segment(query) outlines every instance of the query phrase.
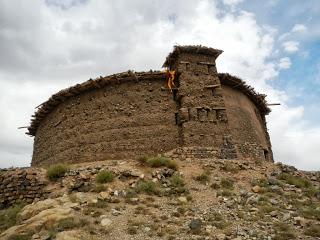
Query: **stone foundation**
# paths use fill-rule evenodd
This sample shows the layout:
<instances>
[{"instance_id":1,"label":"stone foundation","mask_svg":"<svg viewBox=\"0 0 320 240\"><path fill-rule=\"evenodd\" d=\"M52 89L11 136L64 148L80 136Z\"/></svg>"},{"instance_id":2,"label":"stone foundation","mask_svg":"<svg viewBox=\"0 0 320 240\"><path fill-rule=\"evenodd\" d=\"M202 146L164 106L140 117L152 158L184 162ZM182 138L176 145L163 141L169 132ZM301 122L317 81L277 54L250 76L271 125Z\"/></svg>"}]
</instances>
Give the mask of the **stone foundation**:
<instances>
[{"instance_id":1,"label":"stone foundation","mask_svg":"<svg viewBox=\"0 0 320 240\"><path fill-rule=\"evenodd\" d=\"M14 169L8 169L0 170L0 206L6 206L21 202L26 203L30 203L37 199L43 199L46 197L47 193L44 188L46 187L47 183L45 176L45 172L43 169L33 168L16 168Z\"/></svg>"}]
</instances>

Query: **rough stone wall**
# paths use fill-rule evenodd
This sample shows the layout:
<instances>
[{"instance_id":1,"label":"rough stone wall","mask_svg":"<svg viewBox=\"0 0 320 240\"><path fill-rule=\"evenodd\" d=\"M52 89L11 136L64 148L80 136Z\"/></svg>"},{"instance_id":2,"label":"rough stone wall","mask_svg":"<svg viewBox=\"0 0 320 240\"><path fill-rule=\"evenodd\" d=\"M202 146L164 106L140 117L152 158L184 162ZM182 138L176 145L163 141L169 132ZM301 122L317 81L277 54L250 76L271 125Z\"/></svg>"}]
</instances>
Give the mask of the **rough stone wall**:
<instances>
[{"instance_id":1,"label":"rough stone wall","mask_svg":"<svg viewBox=\"0 0 320 240\"><path fill-rule=\"evenodd\" d=\"M229 126L234 142L237 146L238 152L242 158L249 158L265 160L267 157L267 160L271 160L272 156L270 143L266 134L265 123L260 113L256 107L248 97L241 92L227 86L223 86L223 94L227 111Z\"/></svg>"},{"instance_id":2,"label":"rough stone wall","mask_svg":"<svg viewBox=\"0 0 320 240\"><path fill-rule=\"evenodd\" d=\"M189 156L190 152L195 152L194 148L198 145L200 153L195 155L212 155L212 157L225 158L236 158L236 151L233 145L228 126L228 118L226 112L226 108L223 97L221 85L218 77L214 58L198 54L181 54L171 68L177 69L180 74L179 79L179 85L177 91L177 96L179 124L183 146L191 147L192 150L189 150L185 153ZM217 148L220 150L218 154L213 154L212 148ZM204 147L207 147L207 151L204 151Z\"/></svg>"},{"instance_id":3,"label":"rough stone wall","mask_svg":"<svg viewBox=\"0 0 320 240\"><path fill-rule=\"evenodd\" d=\"M60 162L73 163L111 159L136 157L140 155L162 153L177 147L179 142L175 116L176 106L171 93L165 87L165 81L152 80L148 81L129 82L107 86L103 88L83 93L64 102L54 109L40 124L35 138L32 165L48 165Z\"/></svg>"},{"instance_id":4,"label":"rough stone wall","mask_svg":"<svg viewBox=\"0 0 320 240\"><path fill-rule=\"evenodd\" d=\"M46 197L47 193L45 189L47 182L45 179L43 170L35 168L18 168L14 169L10 169L0 170L0 205L5 206L20 202L29 203L36 199L43 199Z\"/></svg>"}]
</instances>

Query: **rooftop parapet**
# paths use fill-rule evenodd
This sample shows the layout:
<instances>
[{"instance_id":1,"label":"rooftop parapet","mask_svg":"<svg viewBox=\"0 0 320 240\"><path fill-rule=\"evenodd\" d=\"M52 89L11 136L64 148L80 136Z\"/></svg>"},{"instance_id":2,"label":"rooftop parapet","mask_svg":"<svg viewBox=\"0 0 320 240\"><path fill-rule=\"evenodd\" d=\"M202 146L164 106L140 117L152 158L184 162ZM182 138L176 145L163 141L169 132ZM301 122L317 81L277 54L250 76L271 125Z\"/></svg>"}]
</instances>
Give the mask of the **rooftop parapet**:
<instances>
[{"instance_id":1,"label":"rooftop parapet","mask_svg":"<svg viewBox=\"0 0 320 240\"><path fill-rule=\"evenodd\" d=\"M205 55L209 56L213 58L213 61L215 61L219 55L223 52L222 50L206 47L199 45L190 45L182 46L176 45L171 53L167 56L165 61L163 65L163 67L168 67L172 65L175 61L179 54L183 53L194 54L198 54Z\"/></svg>"}]
</instances>

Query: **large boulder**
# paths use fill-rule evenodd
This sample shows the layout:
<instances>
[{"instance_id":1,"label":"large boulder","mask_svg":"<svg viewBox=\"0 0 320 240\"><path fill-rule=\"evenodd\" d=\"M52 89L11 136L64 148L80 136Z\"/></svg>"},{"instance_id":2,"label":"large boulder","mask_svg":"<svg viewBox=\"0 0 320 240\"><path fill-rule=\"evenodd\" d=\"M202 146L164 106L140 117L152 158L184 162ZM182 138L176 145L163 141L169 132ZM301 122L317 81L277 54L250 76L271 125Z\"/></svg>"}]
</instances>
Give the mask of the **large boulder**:
<instances>
[{"instance_id":1,"label":"large boulder","mask_svg":"<svg viewBox=\"0 0 320 240\"><path fill-rule=\"evenodd\" d=\"M19 214L18 217L19 222L30 218L33 216L37 215L41 211L55 207L59 205L59 203L57 199L45 199L47 200L37 202L33 204L28 205L23 208Z\"/></svg>"},{"instance_id":2,"label":"large boulder","mask_svg":"<svg viewBox=\"0 0 320 240\"><path fill-rule=\"evenodd\" d=\"M59 201L63 199L47 199L27 206L23 209L19 216L19 220L18 225L12 227L3 232L0 236L0 239L9 239L12 235L19 234L26 234L38 232L43 228L49 229L54 227L58 222L64 219L70 218L74 218L75 214L74 210L72 208L73 204L69 202L63 201Z\"/></svg>"}]
</instances>

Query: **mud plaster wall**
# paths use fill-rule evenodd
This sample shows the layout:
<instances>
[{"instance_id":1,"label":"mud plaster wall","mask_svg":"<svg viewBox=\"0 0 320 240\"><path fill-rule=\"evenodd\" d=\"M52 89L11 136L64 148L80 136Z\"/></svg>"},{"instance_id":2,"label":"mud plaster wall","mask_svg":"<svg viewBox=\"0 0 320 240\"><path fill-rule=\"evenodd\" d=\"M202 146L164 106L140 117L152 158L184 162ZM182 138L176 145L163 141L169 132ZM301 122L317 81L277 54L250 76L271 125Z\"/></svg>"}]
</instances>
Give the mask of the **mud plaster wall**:
<instances>
[{"instance_id":1,"label":"mud plaster wall","mask_svg":"<svg viewBox=\"0 0 320 240\"><path fill-rule=\"evenodd\" d=\"M111 159L121 159L136 158L142 155L151 155L173 151L174 155L190 155L204 157L228 159L239 158L270 160L266 155L272 156L270 141L266 130L264 117L260 113L254 104L244 93L226 86L221 86L216 67L214 58L205 55L181 53L174 61L171 68L177 70L178 75L175 82L175 88L172 93L165 88L166 83L165 79L133 80L119 84L108 85L99 89L94 89L72 97L60 104L42 120L36 132L32 166L48 165L61 162L73 163Z\"/></svg>"},{"instance_id":2,"label":"mud plaster wall","mask_svg":"<svg viewBox=\"0 0 320 240\"><path fill-rule=\"evenodd\" d=\"M266 134L264 121L260 113L256 107L248 97L241 92L231 88L227 86L223 86L223 94L225 102L229 125L234 142L237 146L237 150L241 157L253 157L257 159L262 158L269 157L263 155L268 153L263 151L268 150L270 156L271 147Z\"/></svg>"},{"instance_id":3,"label":"mud plaster wall","mask_svg":"<svg viewBox=\"0 0 320 240\"><path fill-rule=\"evenodd\" d=\"M129 82L115 85L109 85L103 88L84 93L70 99L56 107L40 124L35 138L32 165L48 165L59 162L74 163L88 161L95 161L108 159L127 158L135 157L146 154L156 154L165 152L178 146L178 131L175 118L176 104L171 93L164 88L165 81L151 79L150 81Z\"/></svg>"}]
</instances>

